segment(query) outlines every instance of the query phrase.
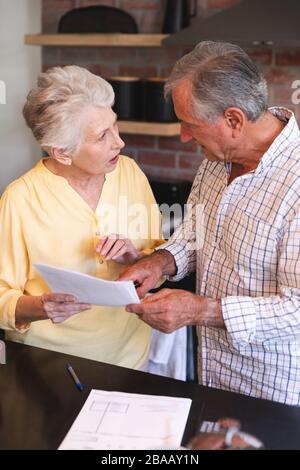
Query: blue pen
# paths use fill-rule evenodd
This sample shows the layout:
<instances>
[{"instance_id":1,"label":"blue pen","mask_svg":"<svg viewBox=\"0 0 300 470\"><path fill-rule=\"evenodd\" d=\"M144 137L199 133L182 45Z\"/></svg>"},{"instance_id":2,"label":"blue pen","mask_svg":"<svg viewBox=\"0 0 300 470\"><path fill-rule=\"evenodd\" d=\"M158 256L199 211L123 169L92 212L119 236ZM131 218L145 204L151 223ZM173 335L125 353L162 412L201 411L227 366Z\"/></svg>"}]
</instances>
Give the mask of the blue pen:
<instances>
[{"instance_id":1,"label":"blue pen","mask_svg":"<svg viewBox=\"0 0 300 470\"><path fill-rule=\"evenodd\" d=\"M75 372L71 364L69 362L67 365L67 369L72 377L74 381L77 388L81 391L83 391L83 386Z\"/></svg>"}]
</instances>

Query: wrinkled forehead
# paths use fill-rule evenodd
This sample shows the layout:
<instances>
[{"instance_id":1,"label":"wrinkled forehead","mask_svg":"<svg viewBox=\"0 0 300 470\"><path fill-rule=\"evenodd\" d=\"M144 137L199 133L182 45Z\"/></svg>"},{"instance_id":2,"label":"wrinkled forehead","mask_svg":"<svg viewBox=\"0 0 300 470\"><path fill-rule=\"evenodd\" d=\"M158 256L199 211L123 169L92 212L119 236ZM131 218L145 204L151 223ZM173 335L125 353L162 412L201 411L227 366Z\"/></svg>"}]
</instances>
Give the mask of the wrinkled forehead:
<instances>
[{"instance_id":1,"label":"wrinkled forehead","mask_svg":"<svg viewBox=\"0 0 300 470\"><path fill-rule=\"evenodd\" d=\"M112 126L116 121L117 116L110 107L102 107L104 108L96 107L89 107L84 110L81 114L81 127L84 134L86 138L91 138L100 134L104 131Z\"/></svg>"},{"instance_id":2,"label":"wrinkled forehead","mask_svg":"<svg viewBox=\"0 0 300 470\"><path fill-rule=\"evenodd\" d=\"M180 121L189 122L192 120L192 87L190 79L185 79L180 81L173 91L172 96L175 112L177 116Z\"/></svg>"}]
</instances>

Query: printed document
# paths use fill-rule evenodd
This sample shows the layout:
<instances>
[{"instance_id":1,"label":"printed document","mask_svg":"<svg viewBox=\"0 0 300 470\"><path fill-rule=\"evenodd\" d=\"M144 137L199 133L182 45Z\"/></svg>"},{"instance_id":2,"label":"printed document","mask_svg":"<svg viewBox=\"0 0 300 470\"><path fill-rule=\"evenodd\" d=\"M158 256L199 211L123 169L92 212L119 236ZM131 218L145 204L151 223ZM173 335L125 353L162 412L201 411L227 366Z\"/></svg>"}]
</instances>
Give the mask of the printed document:
<instances>
[{"instance_id":1,"label":"printed document","mask_svg":"<svg viewBox=\"0 0 300 470\"><path fill-rule=\"evenodd\" d=\"M104 280L85 274L69 270L42 264L34 264L34 265L48 285L52 292L57 293L61 293L72 294L77 298L79 302L88 303L95 305L108 306L124 306L133 303L141 303L132 281L110 281Z\"/></svg>"},{"instance_id":2,"label":"printed document","mask_svg":"<svg viewBox=\"0 0 300 470\"><path fill-rule=\"evenodd\" d=\"M70 430L60 446L60 450L140 450L164 448L176 449L180 446L191 405L191 399L164 396L148 395L92 390Z\"/></svg>"}]
</instances>

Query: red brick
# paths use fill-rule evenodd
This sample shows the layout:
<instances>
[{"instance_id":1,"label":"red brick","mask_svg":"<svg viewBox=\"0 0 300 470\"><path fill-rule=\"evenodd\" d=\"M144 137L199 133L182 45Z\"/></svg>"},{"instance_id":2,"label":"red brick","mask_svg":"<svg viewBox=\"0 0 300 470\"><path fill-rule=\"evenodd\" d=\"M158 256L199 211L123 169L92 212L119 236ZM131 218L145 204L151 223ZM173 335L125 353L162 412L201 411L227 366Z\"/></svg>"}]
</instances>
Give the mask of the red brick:
<instances>
[{"instance_id":1,"label":"red brick","mask_svg":"<svg viewBox=\"0 0 300 470\"><path fill-rule=\"evenodd\" d=\"M170 150L186 152L196 152L199 148L195 142L191 140L191 141L186 143L182 143L179 136L175 136L177 137L163 137L159 138L159 148L163 149L164 150Z\"/></svg>"},{"instance_id":2,"label":"red brick","mask_svg":"<svg viewBox=\"0 0 300 470\"><path fill-rule=\"evenodd\" d=\"M274 86L272 89L272 99L275 104L282 105L280 104L288 105L292 104L292 96L295 91L293 88L284 86Z\"/></svg>"},{"instance_id":3,"label":"red brick","mask_svg":"<svg viewBox=\"0 0 300 470\"><path fill-rule=\"evenodd\" d=\"M176 163L175 155L171 153L162 152L150 151L140 151L138 157L139 155L139 161L143 164L160 167L168 167L170 168L175 167Z\"/></svg>"},{"instance_id":4,"label":"red brick","mask_svg":"<svg viewBox=\"0 0 300 470\"><path fill-rule=\"evenodd\" d=\"M300 106L297 106L297 109L295 111L296 120L297 120L299 127L300 125Z\"/></svg>"},{"instance_id":5,"label":"red brick","mask_svg":"<svg viewBox=\"0 0 300 470\"><path fill-rule=\"evenodd\" d=\"M186 154L180 154L179 157L179 167L184 169L193 170L197 170L200 164L203 160L203 156L199 155L191 154L190 155Z\"/></svg>"},{"instance_id":6,"label":"red brick","mask_svg":"<svg viewBox=\"0 0 300 470\"><path fill-rule=\"evenodd\" d=\"M157 76L157 68L155 67L146 67L140 66L142 67L134 66L129 66L121 65L119 69L119 74L122 76L133 76L143 78Z\"/></svg>"},{"instance_id":7,"label":"red brick","mask_svg":"<svg viewBox=\"0 0 300 470\"><path fill-rule=\"evenodd\" d=\"M117 62L117 64L124 64L132 65L138 63L135 58L136 54L134 48L130 47L100 47L95 49L97 49L98 57L98 61L103 62L101 61ZM143 62L139 60L139 64L143 64Z\"/></svg>"},{"instance_id":8,"label":"red brick","mask_svg":"<svg viewBox=\"0 0 300 470\"><path fill-rule=\"evenodd\" d=\"M158 74L160 77L167 78L170 76L171 72L173 67L171 66L167 67L160 67Z\"/></svg>"},{"instance_id":9,"label":"red brick","mask_svg":"<svg viewBox=\"0 0 300 470\"><path fill-rule=\"evenodd\" d=\"M45 10L52 11L63 10L67 11L73 8L75 8L76 4L76 0L42 0L42 7L43 11L47 11Z\"/></svg>"},{"instance_id":10,"label":"red brick","mask_svg":"<svg viewBox=\"0 0 300 470\"><path fill-rule=\"evenodd\" d=\"M125 134L121 134L121 138L125 141L126 147L136 147L141 148L139 147L146 148L152 148L156 146L157 137L153 136L135 135Z\"/></svg>"},{"instance_id":11,"label":"red brick","mask_svg":"<svg viewBox=\"0 0 300 470\"><path fill-rule=\"evenodd\" d=\"M86 69L87 68L93 73L102 77L103 78L108 78L112 76L118 75L117 66L112 64L110 65L105 64L101 65L97 64L89 64L91 65L86 65Z\"/></svg>"},{"instance_id":12,"label":"red brick","mask_svg":"<svg viewBox=\"0 0 300 470\"><path fill-rule=\"evenodd\" d=\"M237 4L240 3L241 0L207 0L207 8L212 9L223 9Z\"/></svg>"},{"instance_id":13,"label":"red brick","mask_svg":"<svg viewBox=\"0 0 300 470\"><path fill-rule=\"evenodd\" d=\"M152 10L158 10L161 3L157 0L119 0L119 7L125 10L137 9Z\"/></svg>"},{"instance_id":14,"label":"red brick","mask_svg":"<svg viewBox=\"0 0 300 470\"><path fill-rule=\"evenodd\" d=\"M273 52L272 49L264 48L253 48L249 49L245 49L248 54L254 62L258 65L271 65L272 63Z\"/></svg>"},{"instance_id":15,"label":"red brick","mask_svg":"<svg viewBox=\"0 0 300 470\"><path fill-rule=\"evenodd\" d=\"M49 33L57 33L58 26L58 22L61 15L59 15L55 12L43 12L42 19L42 31L44 34Z\"/></svg>"},{"instance_id":16,"label":"red brick","mask_svg":"<svg viewBox=\"0 0 300 470\"><path fill-rule=\"evenodd\" d=\"M264 76L269 84L283 84L288 85L292 83L295 79L299 78L299 74L295 70L282 68L270 68L265 74L264 72Z\"/></svg>"},{"instance_id":17,"label":"red brick","mask_svg":"<svg viewBox=\"0 0 300 470\"><path fill-rule=\"evenodd\" d=\"M134 159L137 163L138 161L138 153L137 149L128 147L124 147L126 148L122 149L121 154L129 157Z\"/></svg>"},{"instance_id":18,"label":"red brick","mask_svg":"<svg viewBox=\"0 0 300 470\"><path fill-rule=\"evenodd\" d=\"M159 14L159 11L150 13L148 11L144 10L139 14L138 19L138 23L140 32L147 33L161 33L162 29L162 15Z\"/></svg>"},{"instance_id":19,"label":"red brick","mask_svg":"<svg viewBox=\"0 0 300 470\"><path fill-rule=\"evenodd\" d=\"M179 179L182 180L193 181L195 177L196 173L195 171L185 171L177 169L170 169L153 167L146 165L140 165L140 166L147 176L148 178L158 176L156 177L164 178L175 181Z\"/></svg>"},{"instance_id":20,"label":"red brick","mask_svg":"<svg viewBox=\"0 0 300 470\"><path fill-rule=\"evenodd\" d=\"M98 63L97 57L97 49L93 47L89 47L83 46L85 47L65 47L60 49L61 55L61 60L66 63L71 64L76 64L80 65Z\"/></svg>"},{"instance_id":21,"label":"red brick","mask_svg":"<svg viewBox=\"0 0 300 470\"><path fill-rule=\"evenodd\" d=\"M160 48L137 48L137 59L140 65L142 63L148 66L151 65L158 66L158 64L162 64L166 67L168 66L172 67L177 59L181 58L181 53L178 47L164 47Z\"/></svg>"},{"instance_id":22,"label":"red brick","mask_svg":"<svg viewBox=\"0 0 300 470\"><path fill-rule=\"evenodd\" d=\"M276 55L276 65L283 66L299 66L300 64L300 51L295 49L296 50L278 52Z\"/></svg>"},{"instance_id":23,"label":"red brick","mask_svg":"<svg viewBox=\"0 0 300 470\"><path fill-rule=\"evenodd\" d=\"M46 47L48 48L43 48L42 52L43 62L45 62L51 65L52 64L56 65L62 62L61 57L62 48L52 47Z\"/></svg>"},{"instance_id":24,"label":"red brick","mask_svg":"<svg viewBox=\"0 0 300 470\"><path fill-rule=\"evenodd\" d=\"M77 7L84 7L97 5L116 6L116 1L114 0L80 0L76 3L78 3Z\"/></svg>"}]
</instances>

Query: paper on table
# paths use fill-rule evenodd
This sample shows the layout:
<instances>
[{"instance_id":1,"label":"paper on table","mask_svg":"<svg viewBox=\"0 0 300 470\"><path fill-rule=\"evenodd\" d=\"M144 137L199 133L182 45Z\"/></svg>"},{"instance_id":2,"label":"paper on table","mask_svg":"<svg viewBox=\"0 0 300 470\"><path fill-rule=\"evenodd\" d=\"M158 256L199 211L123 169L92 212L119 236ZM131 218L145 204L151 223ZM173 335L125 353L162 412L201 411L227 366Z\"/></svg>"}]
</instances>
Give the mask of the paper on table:
<instances>
[{"instance_id":1,"label":"paper on table","mask_svg":"<svg viewBox=\"0 0 300 470\"><path fill-rule=\"evenodd\" d=\"M122 450L169 448L175 449L180 446L191 404L191 399L173 397L135 394L116 392L109 392L98 390L92 390L79 414L59 448L61 450L103 450L107 449Z\"/></svg>"},{"instance_id":2,"label":"paper on table","mask_svg":"<svg viewBox=\"0 0 300 470\"><path fill-rule=\"evenodd\" d=\"M75 295L79 302L90 303L95 305L110 306L124 306L133 303L140 303L140 301L132 281L110 281L104 280L85 274L69 270L42 264L33 264L40 273L47 283L52 292L70 294Z\"/></svg>"}]
</instances>

